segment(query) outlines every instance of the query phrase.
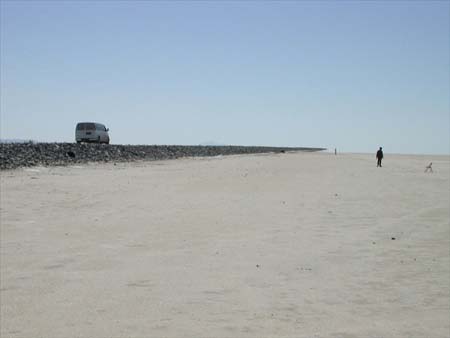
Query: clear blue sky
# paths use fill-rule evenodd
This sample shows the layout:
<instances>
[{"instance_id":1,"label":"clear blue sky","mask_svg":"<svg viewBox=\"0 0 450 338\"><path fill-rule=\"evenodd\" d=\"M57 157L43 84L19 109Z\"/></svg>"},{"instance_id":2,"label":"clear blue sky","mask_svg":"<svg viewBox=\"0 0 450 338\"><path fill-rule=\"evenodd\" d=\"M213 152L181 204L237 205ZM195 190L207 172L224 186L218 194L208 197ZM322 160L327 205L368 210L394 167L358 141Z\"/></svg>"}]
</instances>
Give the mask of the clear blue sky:
<instances>
[{"instance_id":1,"label":"clear blue sky","mask_svg":"<svg viewBox=\"0 0 450 338\"><path fill-rule=\"evenodd\" d=\"M154 1L9 1L1 0L1 138L22 138L43 141L73 142L75 124L79 121L97 121L109 126L112 143L133 144L197 144L209 141L223 144L325 147L347 152L374 152L381 145L387 153L450 153L450 2L444 1L370 1L269 2L239 1L158 2Z\"/></svg>"}]
</instances>

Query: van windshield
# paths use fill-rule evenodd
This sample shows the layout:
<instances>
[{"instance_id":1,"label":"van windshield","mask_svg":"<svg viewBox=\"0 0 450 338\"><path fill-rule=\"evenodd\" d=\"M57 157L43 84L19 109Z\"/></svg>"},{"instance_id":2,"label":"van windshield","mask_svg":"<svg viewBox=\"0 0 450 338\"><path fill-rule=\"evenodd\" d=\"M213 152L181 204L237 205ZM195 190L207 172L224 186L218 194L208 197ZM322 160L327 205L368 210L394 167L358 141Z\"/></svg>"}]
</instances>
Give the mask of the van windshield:
<instances>
[{"instance_id":1,"label":"van windshield","mask_svg":"<svg viewBox=\"0 0 450 338\"><path fill-rule=\"evenodd\" d=\"M93 123L79 123L78 125L77 123L77 128L75 129L80 130L95 130L96 128L95 129L95 124Z\"/></svg>"}]
</instances>

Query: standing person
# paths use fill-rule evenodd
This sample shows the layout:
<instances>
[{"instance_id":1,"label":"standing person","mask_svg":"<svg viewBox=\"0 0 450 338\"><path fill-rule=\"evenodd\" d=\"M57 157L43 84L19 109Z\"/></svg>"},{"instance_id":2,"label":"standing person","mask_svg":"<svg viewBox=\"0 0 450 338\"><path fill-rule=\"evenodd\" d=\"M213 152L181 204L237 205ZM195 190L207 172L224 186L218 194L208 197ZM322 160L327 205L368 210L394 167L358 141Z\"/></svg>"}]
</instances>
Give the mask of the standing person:
<instances>
[{"instance_id":1,"label":"standing person","mask_svg":"<svg viewBox=\"0 0 450 338\"><path fill-rule=\"evenodd\" d=\"M383 158L383 153L382 148L381 146L377 152L376 156L377 160L377 167L382 167L381 163Z\"/></svg>"}]
</instances>

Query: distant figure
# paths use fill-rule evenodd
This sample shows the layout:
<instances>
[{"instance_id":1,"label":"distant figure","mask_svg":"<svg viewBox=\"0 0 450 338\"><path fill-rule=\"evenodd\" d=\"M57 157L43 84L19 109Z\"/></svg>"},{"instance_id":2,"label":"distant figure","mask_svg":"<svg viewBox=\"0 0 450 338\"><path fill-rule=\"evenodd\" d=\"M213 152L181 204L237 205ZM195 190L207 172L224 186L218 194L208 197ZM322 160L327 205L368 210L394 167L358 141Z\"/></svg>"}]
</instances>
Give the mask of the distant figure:
<instances>
[{"instance_id":1,"label":"distant figure","mask_svg":"<svg viewBox=\"0 0 450 338\"><path fill-rule=\"evenodd\" d=\"M377 152L376 156L377 160L377 167L382 167L381 163L383 158L383 153L382 148L381 146Z\"/></svg>"},{"instance_id":2,"label":"distant figure","mask_svg":"<svg viewBox=\"0 0 450 338\"><path fill-rule=\"evenodd\" d=\"M430 163L427 167L426 165L425 173L429 171L432 172L433 172L432 166L432 162L430 162Z\"/></svg>"},{"instance_id":3,"label":"distant figure","mask_svg":"<svg viewBox=\"0 0 450 338\"><path fill-rule=\"evenodd\" d=\"M337 148L334 149L335 155L337 155Z\"/></svg>"}]
</instances>

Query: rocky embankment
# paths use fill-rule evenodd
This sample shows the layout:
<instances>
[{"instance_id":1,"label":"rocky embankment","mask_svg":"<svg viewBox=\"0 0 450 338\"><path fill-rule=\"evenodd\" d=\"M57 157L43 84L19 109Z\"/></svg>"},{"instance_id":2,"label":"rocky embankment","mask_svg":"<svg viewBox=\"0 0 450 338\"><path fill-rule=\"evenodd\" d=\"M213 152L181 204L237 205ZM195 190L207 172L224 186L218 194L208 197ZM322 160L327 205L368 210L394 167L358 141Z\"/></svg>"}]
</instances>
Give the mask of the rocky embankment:
<instances>
[{"instance_id":1,"label":"rocky embankment","mask_svg":"<svg viewBox=\"0 0 450 338\"><path fill-rule=\"evenodd\" d=\"M34 166L48 166L76 164L90 162L123 162L141 160L160 160L199 156L203 157L210 156L277 152L298 151L316 151L325 150L322 148L292 148L270 147L248 146L198 146L156 145L116 145L94 144L59 143L0 143L0 170Z\"/></svg>"}]
</instances>

